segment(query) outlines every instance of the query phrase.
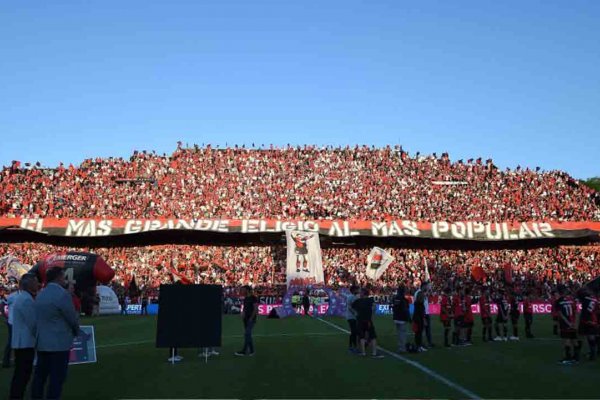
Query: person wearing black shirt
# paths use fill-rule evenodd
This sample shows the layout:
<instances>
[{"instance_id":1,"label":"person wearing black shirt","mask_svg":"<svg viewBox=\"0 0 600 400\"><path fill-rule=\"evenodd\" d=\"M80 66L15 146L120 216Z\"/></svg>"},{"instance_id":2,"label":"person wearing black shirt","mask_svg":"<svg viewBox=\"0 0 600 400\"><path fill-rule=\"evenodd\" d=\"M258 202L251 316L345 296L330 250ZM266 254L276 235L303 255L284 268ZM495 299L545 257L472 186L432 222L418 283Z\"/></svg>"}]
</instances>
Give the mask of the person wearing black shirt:
<instances>
[{"instance_id":1,"label":"person wearing black shirt","mask_svg":"<svg viewBox=\"0 0 600 400\"><path fill-rule=\"evenodd\" d=\"M424 348L422 343L424 328L425 330L426 320L425 315L424 292L418 293L415 301L413 317L413 330L415 334L415 345L418 352L423 352L427 350Z\"/></svg>"},{"instance_id":2,"label":"person wearing black shirt","mask_svg":"<svg viewBox=\"0 0 600 400\"><path fill-rule=\"evenodd\" d=\"M408 302L405 296L405 289L402 285L398 290L393 302L393 320L395 324L398 338L398 352L402 353L407 351L406 346L406 341L407 333L406 328L407 324L410 319L409 306Z\"/></svg>"},{"instance_id":3,"label":"person wearing black shirt","mask_svg":"<svg viewBox=\"0 0 600 400\"><path fill-rule=\"evenodd\" d=\"M352 307L355 311L357 316L357 323L358 333L360 340L360 350L362 356L366 356L366 346L370 344L372 349L372 358L383 358L383 355L377 354L377 345L375 328L372 321L372 317L375 306L374 300L370 298L368 289L362 289L361 293L361 297L353 302Z\"/></svg>"},{"instance_id":4,"label":"person wearing black shirt","mask_svg":"<svg viewBox=\"0 0 600 400\"><path fill-rule=\"evenodd\" d=\"M148 302L148 298L146 294L143 294L142 298L141 309L141 314L139 315L148 315L148 309L147 311Z\"/></svg>"},{"instance_id":5,"label":"person wearing black shirt","mask_svg":"<svg viewBox=\"0 0 600 400\"><path fill-rule=\"evenodd\" d=\"M304 315L307 316L309 316L310 303L309 295L308 297L308 292L305 292L302 299L302 303L304 311Z\"/></svg>"},{"instance_id":6,"label":"person wearing black shirt","mask_svg":"<svg viewBox=\"0 0 600 400\"><path fill-rule=\"evenodd\" d=\"M508 329L507 325L510 308L510 304L506 298L504 290L500 290L494 301L498 308L498 312L496 318L495 328L497 336L494 339L494 341L508 341ZM504 336L500 336L502 332Z\"/></svg>"},{"instance_id":7,"label":"person wearing black shirt","mask_svg":"<svg viewBox=\"0 0 600 400\"><path fill-rule=\"evenodd\" d=\"M244 298L242 315L244 326L244 345L242 350L235 353L236 356L254 356L254 348L252 336L252 331L257 321L258 307L258 298L254 296L252 288L249 286L244 286L244 292L245 298Z\"/></svg>"}]
</instances>

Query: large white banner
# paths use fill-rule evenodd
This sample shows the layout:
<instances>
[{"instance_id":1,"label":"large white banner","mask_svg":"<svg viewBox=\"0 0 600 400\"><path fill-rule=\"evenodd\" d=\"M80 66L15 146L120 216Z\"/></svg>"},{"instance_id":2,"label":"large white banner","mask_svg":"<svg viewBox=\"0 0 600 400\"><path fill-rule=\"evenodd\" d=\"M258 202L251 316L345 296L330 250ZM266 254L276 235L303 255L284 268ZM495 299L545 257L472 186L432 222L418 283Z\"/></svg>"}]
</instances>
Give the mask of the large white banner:
<instances>
[{"instance_id":1,"label":"large white banner","mask_svg":"<svg viewBox=\"0 0 600 400\"><path fill-rule=\"evenodd\" d=\"M295 230L286 230L287 250L287 285L304 285L320 283L324 283L324 279L321 250L318 232L310 232Z\"/></svg>"},{"instance_id":2,"label":"large white banner","mask_svg":"<svg viewBox=\"0 0 600 400\"><path fill-rule=\"evenodd\" d=\"M366 275L369 278L373 280L378 280L383 274L389 266L394 259L395 258L384 250L378 247L374 247L371 251L367 258Z\"/></svg>"}]
</instances>

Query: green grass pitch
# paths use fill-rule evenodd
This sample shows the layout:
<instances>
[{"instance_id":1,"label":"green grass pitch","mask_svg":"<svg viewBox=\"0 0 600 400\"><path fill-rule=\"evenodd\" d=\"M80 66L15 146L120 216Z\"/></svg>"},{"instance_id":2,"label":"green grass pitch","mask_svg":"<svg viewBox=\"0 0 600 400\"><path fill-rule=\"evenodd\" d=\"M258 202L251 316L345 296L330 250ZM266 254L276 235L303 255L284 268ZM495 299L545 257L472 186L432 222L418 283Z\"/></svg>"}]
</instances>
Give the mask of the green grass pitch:
<instances>
[{"instance_id":1,"label":"green grass pitch","mask_svg":"<svg viewBox=\"0 0 600 400\"><path fill-rule=\"evenodd\" d=\"M347 335L323 322L309 317L299 317L281 320L259 319L255 332L256 357L237 358L232 354L241 347L243 331L240 316L224 316L221 355L204 362L195 349L181 349L184 361L173 366L167 362L168 349L156 349L154 345L156 322L154 317L128 316L114 316L83 320L82 325L95 325L98 363L70 366L63 399L175 398L466 398L465 394L411 365L388 355L383 359L361 358L347 353ZM483 398L598 398L600 394L600 362L582 361L579 365L563 366L556 364L562 353L560 341L551 334L551 322L548 316L537 316L534 323L536 339L517 342L481 343L481 328L477 321L474 332L474 346L448 349L441 347L441 327L434 316L434 338L438 346L425 353L405 356L451 382ZM395 331L390 317L377 317L376 324L381 346L391 351L395 349ZM0 397L7 395L12 369L1 369ZM346 328L346 322L340 318L327 320ZM0 343L5 343L7 333L2 329Z\"/></svg>"}]
</instances>

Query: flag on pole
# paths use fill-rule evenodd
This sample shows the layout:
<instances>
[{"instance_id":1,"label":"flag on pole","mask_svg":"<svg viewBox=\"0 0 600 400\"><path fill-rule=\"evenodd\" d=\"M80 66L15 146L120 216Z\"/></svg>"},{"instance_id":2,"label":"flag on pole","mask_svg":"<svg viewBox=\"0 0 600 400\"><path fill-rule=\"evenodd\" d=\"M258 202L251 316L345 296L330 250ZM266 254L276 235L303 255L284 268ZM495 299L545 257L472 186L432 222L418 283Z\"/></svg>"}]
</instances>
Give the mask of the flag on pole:
<instances>
[{"instance_id":1,"label":"flag on pole","mask_svg":"<svg viewBox=\"0 0 600 400\"><path fill-rule=\"evenodd\" d=\"M485 272L482 267L478 265L472 268L471 273L472 277L475 281L482 282L486 279L487 276Z\"/></svg>"},{"instance_id":2,"label":"flag on pole","mask_svg":"<svg viewBox=\"0 0 600 400\"><path fill-rule=\"evenodd\" d=\"M430 282L431 280L430 274L428 268L428 263L426 259L424 261L425 266L424 277L424 283Z\"/></svg>"},{"instance_id":3,"label":"flag on pole","mask_svg":"<svg viewBox=\"0 0 600 400\"><path fill-rule=\"evenodd\" d=\"M373 280L378 280L383 274L389 266L394 260L394 257L389 254L385 250L378 247L374 247L371 251L367 258L366 275L369 278Z\"/></svg>"},{"instance_id":4,"label":"flag on pole","mask_svg":"<svg viewBox=\"0 0 600 400\"><path fill-rule=\"evenodd\" d=\"M511 284L513 283L512 269L512 265L510 263L506 263L505 265L504 263L504 277L505 283L510 285Z\"/></svg>"},{"instance_id":5,"label":"flag on pole","mask_svg":"<svg viewBox=\"0 0 600 400\"><path fill-rule=\"evenodd\" d=\"M31 266L24 264L20 263L17 258L9 255L0 258L0 269L4 270L6 277L14 280L19 281L24 274L28 272Z\"/></svg>"},{"instance_id":6,"label":"flag on pole","mask_svg":"<svg viewBox=\"0 0 600 400\"><path fill-rule=\"evenodd\" d=\"M127 288L126 292L128 296L132 298L135 297L139 296L139 288L137 284L135 274L132 274L132 277Z\"/></svg>"},{"instance_id":7,"label":"flag on pole","mask_svg":"<svg viewBox=\"0 0 600 400\"><path fill-rule=\"evenodd\" d=\"M178 272L177 269L171 266L169 269L171 274L172 282L175 283L180 283L188 285L189 284L195 283L184 275Z\"/></svg>"}]
</instances>

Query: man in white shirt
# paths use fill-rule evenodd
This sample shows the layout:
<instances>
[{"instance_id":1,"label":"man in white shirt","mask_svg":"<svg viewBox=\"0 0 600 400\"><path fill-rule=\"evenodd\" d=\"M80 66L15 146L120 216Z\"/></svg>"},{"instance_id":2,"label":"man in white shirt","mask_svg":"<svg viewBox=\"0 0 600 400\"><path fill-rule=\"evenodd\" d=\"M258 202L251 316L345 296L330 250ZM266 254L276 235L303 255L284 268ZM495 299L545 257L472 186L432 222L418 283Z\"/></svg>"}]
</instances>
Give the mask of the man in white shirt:
<instances>
[{"instance_id":1,"label":"man in white shirt","mask_svg":"<svg viewBox=\"0 0 600 400\"><path fill-rule=\"evenodd\" d=\"M355 354L359 352L358 345L357 324L356 315L356 311L352 307L352 305L357 298L358 288L357 286L352 286L350 289L350 293L346 293L346 309L345 316L348 322L350 330L349 345L349 352Z\"/></svg>"},{"instance_id":2,"label":"man in white shirt","mask_svg":"<svg viewBox=\"0 0 600 400\"><path fill-rule=\"evenodd\" d=\"M35 354L35 348L37 328L36 323L36 314L34 304L34 299L39 288L39 283L35 274L24 274L20 282L20 289L11 307L12 327L12 333L11 344L15 354L15 367L11 384L9 399L23 399L26 388L31 376L33 368L33 362Z\"/></svg>"},{"instance_id":3,"label":"man in white shirt","mask_svg":"<svg viewBox=\"0 0 600 400\"><path fill-rule=\"evenodd\" d=\"M19 290L16 290L7 297L6 302L6 314L8 334L7 341L5 348L3 359L2 368L9 368L12 350L11 348L12 332L12 315L11 311L14 301L19 293Z\"/></svg>"},{"instance_id":4,"label":"man in white shirt","mask_svg":"<svg viewBox=\"0 0 600 400\"><path fill-rule=\"evenodd\" d=\"M416 299L419 293L423 291L424 297L425 317L426 323L425 332L429 348L430 347L435 347L432 341L431 324L430 316L429 311L429 305L428 301L430 290L430 282L423 282L420 289L415 292L414 297Z\"/></svg>"}]
</instances>

